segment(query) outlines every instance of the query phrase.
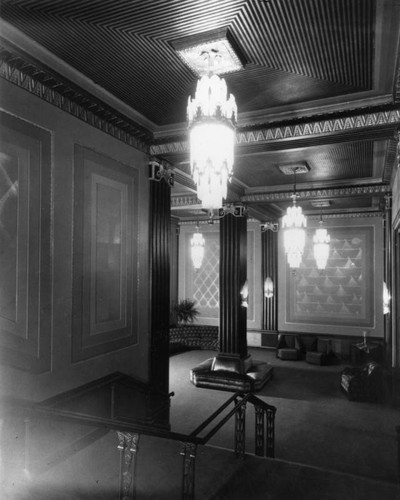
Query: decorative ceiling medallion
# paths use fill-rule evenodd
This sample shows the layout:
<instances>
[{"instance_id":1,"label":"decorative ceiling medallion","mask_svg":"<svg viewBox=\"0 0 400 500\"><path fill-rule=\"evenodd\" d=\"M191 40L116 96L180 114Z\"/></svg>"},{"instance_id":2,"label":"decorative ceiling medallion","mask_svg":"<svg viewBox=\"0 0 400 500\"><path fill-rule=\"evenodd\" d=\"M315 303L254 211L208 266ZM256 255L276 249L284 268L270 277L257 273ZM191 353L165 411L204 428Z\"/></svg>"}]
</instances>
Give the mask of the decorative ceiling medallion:
<instances>
[{"instance_id":1,"label":"decorative ceiling medallion","mask_svg":"<svg viewBox=\"0 0 400 500\"><path fill-rule=\"evenodd\" d=\"M278 167L281 172L285 175L289 175L293 176L294 172L296 175L301 174L305 174L309 172L310 168L306 162L302 162L298 163L295 163L283 165L279 165Z\"/></svg>"},{"instance_id":2,"label":"decorative ceiling medallion","mask_svg":"<svg viewBox=\"0 0 400 500\"><path fill-rule=\"evenodd\" d=\"M170 42L182 60L193 72L199 76L207 75L209 72L209 61L205 54L214 53L216 56L213 69L213 73L220 75L237 71L243 68L246 62L245 58L237 44L228 30L218 30L204 33L198 36L190 36Z\"/></svg>"}]
</instances>

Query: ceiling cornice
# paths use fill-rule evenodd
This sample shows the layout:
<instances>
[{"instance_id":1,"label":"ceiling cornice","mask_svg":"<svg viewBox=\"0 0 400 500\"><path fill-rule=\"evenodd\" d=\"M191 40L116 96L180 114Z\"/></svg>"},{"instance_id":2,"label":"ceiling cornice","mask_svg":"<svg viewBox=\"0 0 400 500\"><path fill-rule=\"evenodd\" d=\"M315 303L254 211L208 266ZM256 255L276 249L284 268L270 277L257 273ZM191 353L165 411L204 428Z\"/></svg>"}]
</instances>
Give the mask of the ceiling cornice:
<instances>
[{"instance_id":1,"label":"ceiling cornice","mask_svg":"<svg viewBox=\"0 0 400 500\"><path fill-rule=\"evenodd\" d=\"M236 129L236 145L239 149L248 146L259 144L280 142L279 143L302 139L330 137L337 134L360 132L371 129L378 130L386 128L394 129L400 125L400 106L392 106L387 109L370 109L352 114L333 117L322 117L306 122L297 122L278 125L262 125L248 129ZM154 144L150 147L151 153L158 156L173 154L187 154L189 150L187 139L177 141Z\"/></svg>"},{"instance_id":2,"label":"ceiling cornice","mask_svg":"<svg viewBox=\"0 0 400 500\"><path fill-rule=\"evenodd\" d=\"M0 39L0 77L26 91L69 114L129 145L148 154L149 150L149 145L152 140L152 134L146 129L129 119L112 107L93 96L66 79L50 70L11 47L7 43Z\"/></svg>"},{"instance_id":3,"label":"ceiling cornice","mask_svg":"<svg viewBox=\"0 0 400 500\"><path fill-rule=\"evenodd\" d=\"M299 199L331 198L360 196L371 195L382 195L391 191L389 184L374 184L372 185L353 186L311 189L303 190L299 189L295 189ZM293 190L287 190L289 191L272 192L256 193L244 195L240 200L245 203L254 202L271 202L292 200Z\"/></svg>"},{"instance_id":4,"label":"ceiling cornice","mask_svg":"<svg viewBox=\"0 0 400 500\"><path fill-rule=\"evenodd\" d=\"M43 67L50 68L54 72L76 85L81 89L89 93L93 96L102 101L137 124L141 127L151 132L156 129L157 125L135 110L120 100L80 72L19 30L7 22L0 18L0 31L2 41L15 51L27 55L35 61L39 61Z\"/></svg>"}]
</instances>

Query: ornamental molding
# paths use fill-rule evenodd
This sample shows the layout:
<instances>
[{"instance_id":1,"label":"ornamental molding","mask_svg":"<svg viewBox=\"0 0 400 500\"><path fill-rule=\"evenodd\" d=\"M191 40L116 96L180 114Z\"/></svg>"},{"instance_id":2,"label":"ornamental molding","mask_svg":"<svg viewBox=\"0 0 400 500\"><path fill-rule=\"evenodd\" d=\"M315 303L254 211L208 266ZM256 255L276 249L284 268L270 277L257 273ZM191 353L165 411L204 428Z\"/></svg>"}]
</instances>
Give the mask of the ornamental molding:
<instances>
[{"instance_id":1,"label":"ornamental molding","mask_svg":"<svg viewBox=\"0 0 400 500\"><path fill-rule=\"evenodd\" d=\"M41 67L36 62L30 61L0 43L0 77L50 104L119 140L149 155L149 145L153 136L145 129L117 112L110 106L97 99L67 80Z\"/></svg>"},{"instance_id":2,"label":"ornamental molding","mask_svg":"<svg viewBox=\"0 0 400 500\"><path fill-rule=\"evenodd\" d=\"M382 211L373 211L369 212L352 212L334 213L330 214L324 213L323 219L331 219L354 218L371 218L382 217L383 213ZM319 221L321 216L317 215L307 215L307 219L312 220Z\"/></svg>"},{"instance_id":3,"label":"ornamental molding","mask_svg":"<svg viewBox=\"0 0 400 500\"><path fill-rule=\"evenodd\" d=\"M250 130L236 130L236 145L240 147L254 144L267 143L296 139L300 139L321 137L344 132L359 131L364 129L379 128L390 126L395 126L400 124L400 109L390 109L388 110L380 110L368 111L350 116L321 119L304 123L298 123L290 125L274 126L261 125ZM180 140L176 141L150 145L150 152L155 155L176 154L187 154L189 150L188 140Z\"/></svg>"},{"instance_id":4,"label":"ornamental molding","mask_svg":"<svg viewBox=\"0 0 400 500\"><path fill-rule=\"evenodd\" d=\"M174 185L174 174L172 170L167 166L153 160L149 162L150 175L149 173L149 179L153 181L159 182L163 180L171 187Z\"/></svg>"},{"instance_id":5,"label":"ornamental molding","mask_svg":"<svg viewBox=\"0 0 400 500\"><path fill-rule=\"evenodd\" d=\"M390 185L382 184L378 184L374 185L356 186L348 187L344 187L321 189L313 189L303 190L297 189L296 194L298 199L331 198L368 195L381 195L390 192ZM250 194L242 196L241 201L244 202L267 202L291 200L293 195L293 191L281 191L283 192L259 193Z\"/></svg>"},{"instance_id":6,"label":"ornamental molding","mask_svg":"<svg viewBox=\"0 0 400 500\"><path fill-rule=\"evenodd\" d=\"M197 206L201 206L201 202L197 197L196 195L181 195L177 196L172 196L171 199L171 208L181 208Z\"/></svg>"}]
</instances>

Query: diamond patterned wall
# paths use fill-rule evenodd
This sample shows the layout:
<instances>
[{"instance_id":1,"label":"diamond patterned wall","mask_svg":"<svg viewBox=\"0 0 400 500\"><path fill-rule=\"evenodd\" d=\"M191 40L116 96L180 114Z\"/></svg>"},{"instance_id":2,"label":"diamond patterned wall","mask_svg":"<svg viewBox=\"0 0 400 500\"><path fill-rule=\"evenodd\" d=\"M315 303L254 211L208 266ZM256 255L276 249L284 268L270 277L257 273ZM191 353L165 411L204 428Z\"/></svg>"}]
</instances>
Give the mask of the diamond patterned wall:
<instances>
[{"instance_id":1,"label":"diamond patterned wall","mask_svg":"<svg viewBox=\"0 0 400 500\"><path fill-rule=\"evenodd\" d=\"M219 303L219 234L211 234L203 233L205 241L205 251L203 263L200 269L195 272L193 282L193 297L196 301L202 316L209 317L218 317Z\"/></svg>"},{"instance_id":2,"label":"diamond patterned wall","mask_svg":"<svg viewBox=\"0 0 400 500\"><path fill-rule=\"evenodd\" d=\"M372 273L367 271L373 268L373 227L330 228L329 232L331 236L330 255L325 270L316 270L312 242L313 230L307 231L307 243L300 269L288 274L289 295L290 299L287 304L288 320L292 321L323 325L332 324L365 326L369 327L373 325L374 311L372 296L373 284Z\"/></svg>"}]
</instances>

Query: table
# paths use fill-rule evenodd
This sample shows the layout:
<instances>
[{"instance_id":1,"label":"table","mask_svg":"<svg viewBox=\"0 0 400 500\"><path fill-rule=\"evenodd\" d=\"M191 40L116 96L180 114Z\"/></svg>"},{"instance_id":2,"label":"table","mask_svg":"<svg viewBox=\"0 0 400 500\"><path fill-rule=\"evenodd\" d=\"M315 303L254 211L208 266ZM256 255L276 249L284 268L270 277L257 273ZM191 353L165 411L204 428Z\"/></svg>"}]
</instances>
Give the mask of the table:
<instances>
[{"instance_id":1,"label":"table","mask_svg":"<svg viewBox=\"0 0 400 500\"><path fill-rule=\"evenodd\" d=\"M372 361L381 362L382 358L382 345L377 342L362 342L360 343L355 343L351 344L351 353L350 351L351 359L351 363L355 365L360 365L368 361Z\"/></svg>"}]
</instances>

